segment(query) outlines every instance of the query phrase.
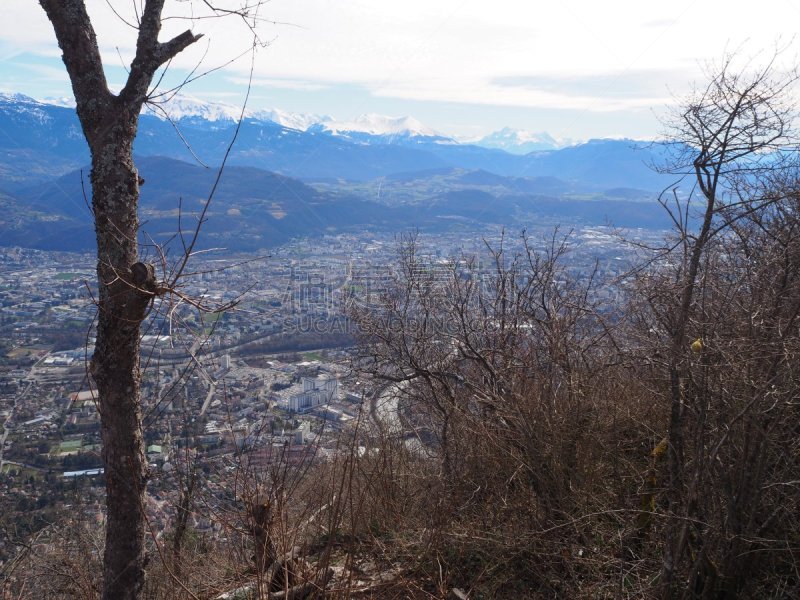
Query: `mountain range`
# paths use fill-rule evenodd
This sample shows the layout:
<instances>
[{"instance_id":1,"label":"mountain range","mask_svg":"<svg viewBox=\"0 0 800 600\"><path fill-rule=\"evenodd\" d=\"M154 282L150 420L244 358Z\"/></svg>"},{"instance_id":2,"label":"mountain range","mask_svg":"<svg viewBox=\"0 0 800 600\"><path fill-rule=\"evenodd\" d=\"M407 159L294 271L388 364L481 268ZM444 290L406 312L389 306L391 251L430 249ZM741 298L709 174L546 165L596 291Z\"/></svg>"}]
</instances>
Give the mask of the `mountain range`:
<instances>
[{"instance_id":1,"label":"mountain range","mask_svg":"<svg viewBox=\"0 0 800 600\"><path fill-rule=\"evenodd\" d=\"M274 110L246 112L203 232L204 246L246 250L270 247L297 235L312 235L351 228L442 228L462 221L523 225L532 219L568 223L614 223L621 226L664 227L667 221L653 198L671 182L649 166L664 161L664 146L627 140L595 140L562 148L547 134L531 135L506 129L479 143L463 143L432 130L411 117L393 118L369 115L343 123L326 116L293 114ZM89 249L94 242L88 198L88 151L73 108L63 101L40 102L21 95L0 95L0 244L55 249ZM156 240L165 240L181 226L184 230L210 189L216 171L234 136L241 108L179 97L143 111L135 146L138 168L145 179L141 199L143 229Z\"/></svg>"}]
</instances>

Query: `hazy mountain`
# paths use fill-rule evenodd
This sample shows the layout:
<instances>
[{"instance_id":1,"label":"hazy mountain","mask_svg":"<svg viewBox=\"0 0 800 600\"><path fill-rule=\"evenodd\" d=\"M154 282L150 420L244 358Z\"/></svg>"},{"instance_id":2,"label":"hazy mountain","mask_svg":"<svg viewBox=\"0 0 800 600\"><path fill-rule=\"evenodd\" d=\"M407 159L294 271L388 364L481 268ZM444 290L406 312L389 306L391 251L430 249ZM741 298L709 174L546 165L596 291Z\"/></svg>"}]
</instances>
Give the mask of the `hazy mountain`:
<instances>
[{"instance_id":1,"label":"hazy mountain","mask_svg":"<svg viewBox=\"0 0 800 600\"><path fill-rule=\"evenodd\" d=\"M604 224L609 221L622 226L665 227L668 221L656 202L641 202L648 192L619 188L595 195L555 177L525 178L506 177L483 171L456 169L437 169L381 180L367 187L383 187L383 198L366 197L360 183L331 183L314 187L289 177L251 167L228 166L207 212L199 247L220 247L235 251L248 251L280 245L293 237L318 235L365 227L388 231L401 231L416 228L429 231L448 228L457 223L494 223L520 227L541 219L572 224ZM0 194L0 237L5 245L18 245L46 249L92 249L94 242L90 198L85 197L87 167L10 194ZM140 206L143 240L164 243L180 231L190 236L216 177L216 170L163 157L138 157L137 164L145 182L141 190Z\"/></svg>"},{"instance_id":2,"label":"hazy mountain","mask_svg":"<svg viewBox=\"0 0 800 600\"><path fill-rule=\"evenodd\" d=\"M522 176L541 176L548 175L557 176L563 179L584 183L603 190L614 187L630 187L659 192L675 181L674 177L656 172L653 167L664 163L668 148L660 144L624 139L620 140L596 139L585 143L553 151L532 153L526 157L526 166Z\"/></svg>"},{"instance_id":3,"label":"hazy mountain","mask_svg":"<svg viewBox=\"0 0 800 600\"><path fill-rule=\"evenodd\" d=\"M265 125L279 125L285 128L305 132L323 133L360 142L376 142L391 143L392 138L404 138L423 137L447 139L411 116L391 117L374 114L365 114L351 120L339 121L330 116L283 111L279 109L259 110L246 109L243 114L241 106L223 103L209 103L187 95L178 94L161 101L146 104L142 114L154 116L163 120L170 120L179 125L190 123L197 124L202 122L213 123L217 129L221 125L234 125L242 115L250 123Z\"/></svg>"},{"instance_id":4,"label":"hazy mountain","mask_svg":"<svg viewBox=\"0 0 800 600\"><path fill-rule=\"evenodd\" d=\"M296 236L313 235L365 225L379 227L396 221L393 209L367 202L358 197L346 195L334 199L292 178L250 167L229 166L226 170L207 212L200 247L222 247L234 250L251 250L279 245ZM165 157L138 157L137 166L145 182L141 188L140 209L143 236L163 243L180 230L185 234L191 234L216 178L217 171ZM74 171L50 182L19 191L8 203L28 207L31 213L51 215L61 228L69 232L71 247L91 248L94 242L91 210L83 196L80 171ZM59 245L58 236L39 236L35 230L39 222L29 218L28 227L19 227L21 233L15 239L28 235L27 245L35 247L54 247Z\"/></svg>"},{"instance_id":5,"label":"hazy mountain","mask_svg":"<svg viewBox=\"0 0 800 600\"><path fill-rule=\"evenodd\" d=\"M535 151L554 150L567 145L559 142L546 132L533 133L518 129L506 127L477 140L474 144L482 147L498 149L514 154L527 154Z\"/></svg>"},{"instance_id":6,"label":"hazy mountain","mask_svg":"<svg viewBox=\"0 0 800 600\"><path fill-rule=\"evenodd\" d=\"M449 227L456 222L519 224L542 218L556 222L655 227L667 225L656 203L646 201L671 181L648 167L663 160L664 147L627 140L593 140L585 144L523 155L456 141L436 133L413 119L370 116L340 124L327 117L262 111L249 113L243 121L225 173L204 225L202 246L249 250L277 245L290 238L365 226L397 231L413 227L428 229ZM3 243L43 248L88 249L94 245L88 182L88 152L73 108L65 100L46 105L21 95L0 95L0 181L0 238ZM239 108L182 98L165 106L173 111L169 117L143 113L135 146L138 166L146 182L140 195L143 232L162 242L179 230L190 230L217 173L204 165L218 165L233 139ZM186 150L186 139L196 156Z\"/></svg>"},{"instance_id":7,"label":"hazy mountain","mask_svg":"<svg viewBox=\"0 0 800 600\"><path fill-rule=\"evenodd\" d=\"M463 144L439 134L410 117L394 118L369 115L342 124L326 116L303 115L274 111L248 111L229 159L230 164L255 167L306 180L362 180L434 168L460 168L516 177L554 177L600 190L610 187L630 187L653 190L664 188L665 179L651 170L647 163L658 162L661 149L628 140L597 140L576 146L522 155L472 144ZM0 188L11 189L58 175L88 162L88 153L73 109L60 105L40 103L25 96L0 96L0 126L8 135L0 137ZM134 149L139 156L161 155L187 161L194 160L193 154L206 165L219 165L233 137L240 108L230 105L204 103L187 97L177 97L160 107L172 117L171 123L160 109L144 111Z\"/></svg>"},{"instance_id":8,"label":"hazy mountain","mask_svg":"<svg viewBox=\"0 0 800 600\"><path fill-rule=\"evenodd\" d=\"M165 120L170 119L176 122L187 121L202 121L235 123L242 115L242 106L224 103L211 103L183 94L175 94L167 99L146 104L142 113ZM262 110L245 109L244 114L246 118L262 122L270 122L288 128L303 131L314 125L331 122L333 118L326 115L321 115L289 112L278 109Z\"/></svg>"},{"instance_id":9,"label":"hazy mountain","mask_svg":"<svg viewBox=\"0 0 800 600\"><path fill-rule=\"evenodd\" d=\"M442 137L438 133L423 124L413 117L388 117L375 114L365 114L351 121L339 122L331 120L320 123L321 130L334 135L346 135L356 133L361 133L379 137L392 136L413 137L417 136L428 137Z\"/></svg>"},{"instance_id":10,"label":"hazy mountain","mask_svg":"<svg viewBox=\"0 0 800 600\"><path fill-rule=\"evenodd\" d=\"M20 94L0 94L0 171L0 188L9 189L32 182L45 180L71 170L87 162L89 155L74 109L43 104Z\"/></svg>"}]
</instances>

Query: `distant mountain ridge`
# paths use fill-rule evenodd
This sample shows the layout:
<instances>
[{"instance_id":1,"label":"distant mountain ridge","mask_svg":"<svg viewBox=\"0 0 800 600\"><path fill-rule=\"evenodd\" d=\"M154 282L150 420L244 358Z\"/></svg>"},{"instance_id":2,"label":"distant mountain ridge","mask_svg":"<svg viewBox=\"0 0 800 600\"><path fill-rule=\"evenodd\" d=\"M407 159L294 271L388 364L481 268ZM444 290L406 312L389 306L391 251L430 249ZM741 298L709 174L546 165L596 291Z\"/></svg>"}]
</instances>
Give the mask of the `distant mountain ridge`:
<instances>
[{"instance_id":1,"label":"distant mountain ridge","mask_svg":"<svg viewBox=\"0 0 800 600\"><path fill-rule=\"evenodd\" d=\"M438 132L411 116L391 117L372 113L361 115L355 119L340 121L331 116L305 113L295 113L274 108L270 109L244 109L244 116L255 121L269 122L300 131L313 130L358 140L360 135L376 136L424 137L437 138L453 143L458 143L455 138ZM144 106L143 113L164 120L182 121L199 119L213 123L239 120L243 112L241 106L219 102L208 102L186 94L176 94L162 101L157 100ZM532 132L506 127L479 138L460 142L488 148L503 150L513 154L526 154L533 151L553 150L574 144L571 140L558 141L546 132ZM74 100L67 98L48 98L38 101L20 94L1 95L10 99L16 98L23 102L37 102L47 105L74 108Z\"/></svg>"},{"instance_id":2,"label":"distant mountain ridge","mask_svg":"<svg viewBox=\"0 0 800 600\"><path fill-rule=\"evenodd\" d=\"M312 129L346 137L350 134L359 133L375 136L395 136L399 135L409 137L419 136L436 137L441 135L411 116L397 117L390 117L374 114L364 114L352 120L342 121L336 120L332 116L289 112L278 109L244 109L244 116L250 120L272 123L300 131ZM236 121L243 115L242 107L223 103L210 103L185 95L175 95L163 103L157 102L145 105L144 112L162 119L169 118L176 121L187 119L200 119L208 121Z\"/></svg>"},{"instance_id":3,"label":"distant mountain ridge","mask_svg":"<svg viewBox=\"0 0 800 600\"><path fill-rule=\"evenodd\" d=\"M335 183L308 185L295 179L251 167L228 166L206 215L198 248L225 248L232 252L261 250L282 244L292 238L368 229L399 232L414 228L434 232L458 225L501 224L520 228L531 222L601 225L609 222L626 227L664 228L670 224L665 213L655 201L647 202L647 191L617 188L596 195L554 177L520 178L500 176L484 171L456 169L437 169L374 182L383 194L365 194L358 182L348 185ZM51 250L91 250L94 244L93 219L85 195L88 166L42 184L0 196L0 243ZM216 177L216 171L166 157L137 157L137 166L146 183L141 187L140 212L144 244L174 242L178 230L189 236Z\"/></svg>"},{"instance_id":4,"label":"distant mountain ridge","mask_svg":"<svg viewBox=\"0 0 800 600\"><path fill-rule=\"evenodd\" d=\"M476 145L503 150L513 154L527 154L533 152L555 150L575 144L570 141L558 141L546 132L534 133L522 130L507 127L483 137L474 142Z\"/></svg>"},{"instance_id":5,"label":"distant mountain ridge","mask_svg":"<svg viewBox=\"0 0 800 600\"><path fill-rule=\"evenodd\" d=\"M664 179L647 165L659 162L661 147L629 140L597 140L584 144L520 154L474 144L465 144L439 134L411 117L393 118L369 115L342 124L326 116L293 114L276 111L247 111L229 161L234 165L251 166L306 180L344 179L364 181L380 177L435 168L481 169L503 176L526 177L554 176L597 188L620 187L661 190ZM88 163L88 153L74 109L59 104L46 104L21 95L0 95L0 126L6 135L0 137L0 179L0 188L11 188L62 173ZM149 109L142 114L134 151L141 156L166 156L187 161L198 159L209 166L219 164L233 135L241 109L232 105L210 104L181 97L162 108L173 110L173 123ZM534 138L506 132L520 143L552 145L553 140L543 134Z\"/></svg>"},{"instance_id":6,"label":"distant mountain ridge","mask_svg":"<svg viewBox=\"0 0 800 600\"><path fill-rule=\"evenodd\" d=\"M290 238L365 227L397 231L413 227L436 230L458 223L520 225L542 218L547 223L614 223L621 226L662 227L667 225L656 202L646 203L673 181L648 166L664 161L665 146L628 140L592 140L584 144L520 154L464 143L438 134L412 118L388 118L372 115L343 124L326 117L254 110L244 118L204 232L204 243L239 251L269 248ZM90 249L94 242L90 210L87 206L89 155L75 112L64 99L45 104L21 95L0 94L0 243L50 249ZM147 112L142 114L135 149L139 170L145 179L141 199L142 228L156 240L165 240L178 229L178 215L191 216L209 190L218 165L231 142L240 112L239 108L186 101L176 105L170 120ZM512 132L516 141L536 142ZM542 136L538 143L553 143Z\"/></svg>"}]
</instances>

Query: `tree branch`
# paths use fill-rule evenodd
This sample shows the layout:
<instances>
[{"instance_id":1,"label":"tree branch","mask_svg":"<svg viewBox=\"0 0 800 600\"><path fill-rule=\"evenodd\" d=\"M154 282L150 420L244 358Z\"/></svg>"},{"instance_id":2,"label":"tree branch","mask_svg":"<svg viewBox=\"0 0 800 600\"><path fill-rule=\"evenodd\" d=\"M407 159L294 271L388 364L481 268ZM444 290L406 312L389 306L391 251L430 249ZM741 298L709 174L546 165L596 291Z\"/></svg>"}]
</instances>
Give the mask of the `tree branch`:
<instances>
[{"instance_id":1,"label":"tree branch","mask_svg":"<svg viewBox=\"0 0 800 600\"><path fill-rule=\"evenodd\" d=\"M183 50L203 37L203 34L193 34L189 29L166 43L159 44L155 54L155 58L158 62L158 66L160 66L173 58Z\"/></svg>"},{"instance_id":2,"label":"tree branch","mask_svg":"<svg viewBox=\"0 0 800 600\"><path fill-rule=\"evenodd\" d=\"M62 51L62 59L68 72L76 102L76 110L88 138L97 132L113 98L108 88L95 32L83 0L40 0L40 4L45 11L53 27L59 46Z\"/></svg>"},{"instance_id":3,"label":"tree branch","mask_svg":"<svg viewBox=\"0 0 800 600\"><path fill-rule=\"evenodd\" d=\"M174 57L191 44L201 39L202 35L195 35L189 29L165 43L159 43L158 38L161 28L161 14L165 0L147 0L142 16L135 57L131 65L130 73L125 86L119 95L127 109L132 109L133 114L137 114L147 97L147 91L158 68Z\"/></svg>"}]
</instances>

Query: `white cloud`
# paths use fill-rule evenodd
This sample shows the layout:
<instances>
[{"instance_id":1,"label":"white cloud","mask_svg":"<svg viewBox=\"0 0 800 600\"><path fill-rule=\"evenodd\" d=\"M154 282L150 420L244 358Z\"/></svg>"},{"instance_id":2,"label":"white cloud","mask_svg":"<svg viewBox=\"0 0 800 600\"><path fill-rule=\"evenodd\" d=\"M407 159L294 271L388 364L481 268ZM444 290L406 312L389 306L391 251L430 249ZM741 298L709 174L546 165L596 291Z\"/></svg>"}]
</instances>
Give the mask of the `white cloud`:
<instances>
[{"instance_id":1,"label":"white cloud","mask_svg":"<svg viewBox=\"0 0 800 600\"><path fill-rule=\"evenodd\" d=\"M668 96L639 96L630 98L618 97L611 95L583 95L522 88L511 88L495 85L488 82L479 82L474 85L467 84L462 86L449 85L441 86L430 84L421 86L398 84L387 85L374 89L373 94L380 97L392 97L424 101L453 102L484 105L598 112L632 110L665 105L672 99ZM473 92L478 88L482 91L479 95Z\"/></svg>"},{"instance_id":2,"label":"white cloud","mask_svg":"<svg viewBox=\"0 0 800 600\"><path fill-rule=\"evenodd\" d=\"M17 66L25 71L28 75L50 81L54 81L69 85L69 78L66 71L63 66L54 66L46 64L39 64L28 62L18 62Z\"/></svg>"},{"instance_id":3,"label":"white cloud","mask_svg":"<svg viewBox=\"0 0 800 600\"><path fill-rule=\"evenodd\" d=\"M596 112L658 108L688 87L689 80L699 77L698 62L714 59L746 42L745 51L751 54L763 48L768 55L779 37L791 41L800 8L784 0L762 0L757 7L735 1L725 4L692 0L661 3L626 0L560 0L556 2L429 0L273 0L262 7L262 14L275 22L261 25L260 32L270 46L257 52L254 84L261 87L313 93L344 84L371 91L374 97L487 105L569 109ZM204 57L207 66L221 65L246 50L252 41L239 19L185 20L187 15L200 16L203 3L167 0L162 40L191 27L206 37L174 60L177 67L191 69ZM28 0L3 0L5 13L15 15L0 22L0 55L12 60L17 51L58 57L51 27L38 3ZM133 56L136 32L117 18L105 0L86 0L106 62L113 66ZM226 67L230 83L240 84L249 72L250 61L245 59ZM127 20L136 20L131 0L108 0ZM223 6L238 7L239 0L219 0ZM581 85L581 80L593 82L594 86Z\"/></svg>"},{"instance_id":4,"label":"white cloud","mask_svg":"<svg viewBox=\"0 0 800 600\"><path fill-rule=\"evenodd\" d=\"M280 89L300 91L320 91L328 88L330 86L323 83L294 79L266 78L260 77L251 79L241 76L228 76L227 80L239 86L245 86L249 83L254 87L263 87L273 89Z\"/></svg>"}]
</instances>

